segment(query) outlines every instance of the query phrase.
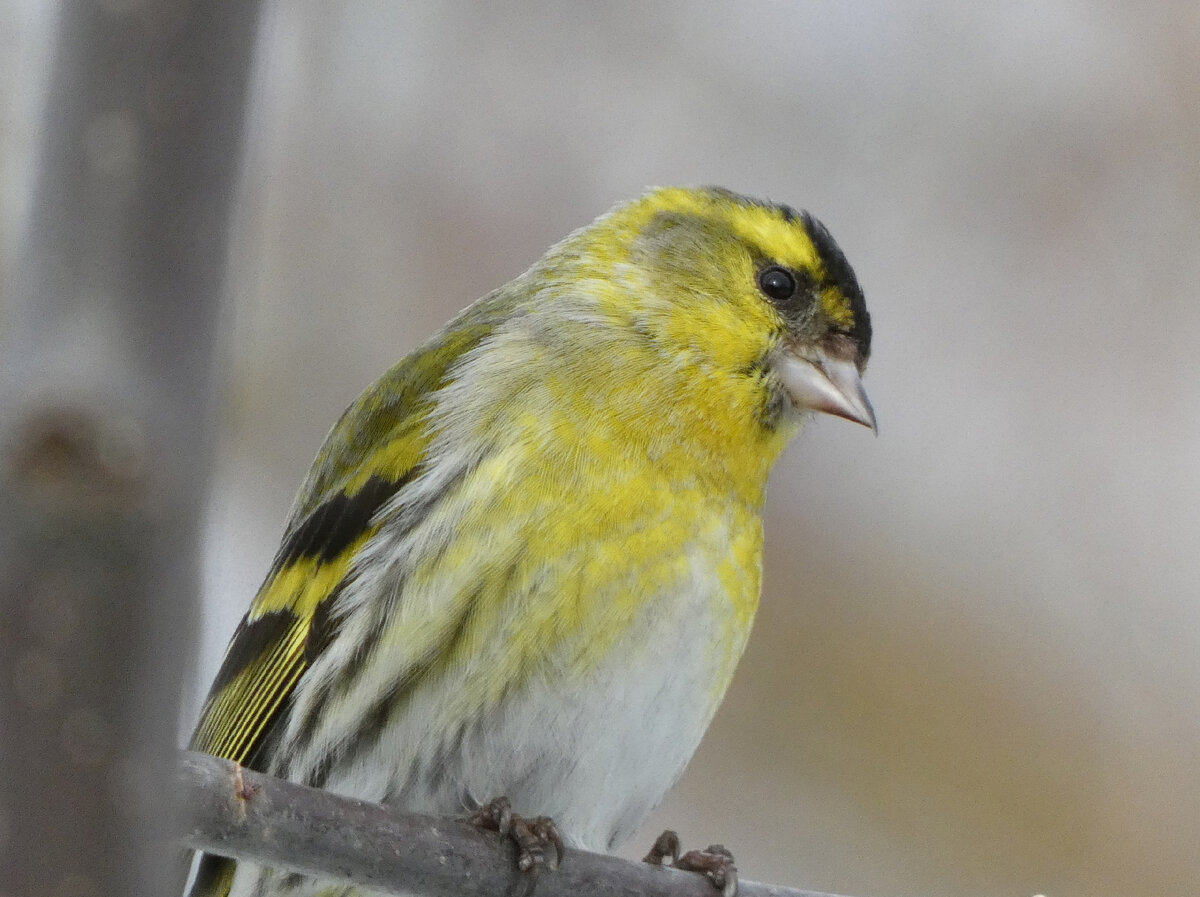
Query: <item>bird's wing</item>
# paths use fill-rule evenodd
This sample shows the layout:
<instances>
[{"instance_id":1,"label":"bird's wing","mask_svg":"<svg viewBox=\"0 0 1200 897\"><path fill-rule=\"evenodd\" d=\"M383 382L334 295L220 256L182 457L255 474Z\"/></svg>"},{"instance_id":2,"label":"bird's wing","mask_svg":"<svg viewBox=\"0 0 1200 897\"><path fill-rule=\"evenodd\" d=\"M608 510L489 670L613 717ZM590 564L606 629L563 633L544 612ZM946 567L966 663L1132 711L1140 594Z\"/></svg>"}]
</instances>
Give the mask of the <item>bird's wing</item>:
<instances>
[{"instance_id":1,"label":"bird's wing","mask_svg":"<svg viewBox=\"0 0 1200 897\"><path fill-rule=\"evenodd\" d=\"M397 476L371 475L361 482L350 482L329 496L288 531L268 575L229 644L192 741L193 749L255 767L253 752L306 668L323 647L330 606L360 547L378 530L377 512L406 482L421 457L421 445L408 445L406 469Z\"/></svg>"},{"instance_id":2,"label":"bird's wing","mask_svg":"<svg viewBox=\"0 0 1200 897\"><path fill-rule=\"evenodd\" d=\"M380 528L379 510L418 472L431 438L426 421L433 393L449 381L455 360L483 340L494 329L488 320L472 320L469 313L419 351L397 364L352 404L331 429L296 500L280 549L264 582L231 639L190 743L191 749L222 757L255 769L265 769L267 759L257 754L301 677L331 637L330 610L359 550ZM235 862L222 857L202 854L188 897L226 897L232 885Z\"/></svg>"},{"instance_id":3,"label":"bird's wing","mask_svg":"<svg viewBox=\"0 0 1200 897\"><path fill-rule=\"evenodd\" d=\"M255 751L304 672L326 644L330 607L361 548L379 529L378 511L416 474L431 440L427 419L434 393L452 377L453 362L484 339L493 329L490 322L465 319L392 368L347 409L328 434L297 499L281 545L271 569L228 646L191 743L191 748L259 769Z\"/></svg>"}]
</instances>

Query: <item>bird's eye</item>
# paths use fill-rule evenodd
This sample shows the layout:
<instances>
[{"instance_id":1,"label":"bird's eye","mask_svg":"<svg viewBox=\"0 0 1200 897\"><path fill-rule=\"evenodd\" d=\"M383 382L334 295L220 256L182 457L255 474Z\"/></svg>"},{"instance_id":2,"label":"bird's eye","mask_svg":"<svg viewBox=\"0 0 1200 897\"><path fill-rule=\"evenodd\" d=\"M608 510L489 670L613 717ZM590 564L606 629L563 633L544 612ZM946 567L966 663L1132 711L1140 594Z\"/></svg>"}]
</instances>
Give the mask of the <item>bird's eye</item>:
<instances>
[{"instance_id":1,"label":"bird's eye","mask_svg":"<svg viewBox=\"0 0 1200 897\"><path fill-rule=\"evenodd\" d=\"M758 276L758 285L762 292L773 301L782 302L792 298L796 293L798 284L793 274L785 268L777 266L771 266L761 271Z\"/></svg>"}]
</instances>

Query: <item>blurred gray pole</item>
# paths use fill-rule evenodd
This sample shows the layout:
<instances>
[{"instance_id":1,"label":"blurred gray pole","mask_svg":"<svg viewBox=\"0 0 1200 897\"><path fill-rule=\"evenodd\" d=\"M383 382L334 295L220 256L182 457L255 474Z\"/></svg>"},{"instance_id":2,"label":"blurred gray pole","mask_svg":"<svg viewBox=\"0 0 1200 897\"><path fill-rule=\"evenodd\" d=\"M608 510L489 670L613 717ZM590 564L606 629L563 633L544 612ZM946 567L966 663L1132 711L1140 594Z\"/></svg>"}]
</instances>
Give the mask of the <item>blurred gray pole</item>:
<instances>
[{"instance_id":1,"label":"blurred gray pole","mask_svg":"<svg viewBox=\"0 0 1200 897\"><path fill-rule=\"evenodd\" d=\"M0 896L162 895L171 852L166 845L178 686L192 650L197 582L196 534L211 441L213 352L257 8L255 1L65 0L60 11L58 38L37 164L40 168L13 300L0 347Z\"/></svg>"}]
</instances>

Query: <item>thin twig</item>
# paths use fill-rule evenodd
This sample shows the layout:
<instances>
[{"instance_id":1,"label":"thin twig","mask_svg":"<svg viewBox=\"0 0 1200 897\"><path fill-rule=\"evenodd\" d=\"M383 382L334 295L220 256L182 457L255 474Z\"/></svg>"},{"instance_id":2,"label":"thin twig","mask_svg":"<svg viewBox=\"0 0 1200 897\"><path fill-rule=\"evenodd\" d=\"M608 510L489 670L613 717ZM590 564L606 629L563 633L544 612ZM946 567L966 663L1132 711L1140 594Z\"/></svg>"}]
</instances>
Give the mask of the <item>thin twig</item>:
<instances>
[{"instance_id":1,"label":"thin twig","mask_svg":"<svg viewBox=\"0 0 1200 897\"><path fill-rule=\"evenodd\" d=\"M460 819L397 813L385 807L278 780L205 755L186 752L178 769L179 805L188 809L182 842L188 847L382 890L424 897L488 897L523 893L529 884L516 869L513 844L496 834L473 826ZM542 873L536 883L535 897L715 897L719 892L700 875L570 848L560 869ZM834 897L829 895L742 880L740 897Z\"/></svg>"}]
</instances>

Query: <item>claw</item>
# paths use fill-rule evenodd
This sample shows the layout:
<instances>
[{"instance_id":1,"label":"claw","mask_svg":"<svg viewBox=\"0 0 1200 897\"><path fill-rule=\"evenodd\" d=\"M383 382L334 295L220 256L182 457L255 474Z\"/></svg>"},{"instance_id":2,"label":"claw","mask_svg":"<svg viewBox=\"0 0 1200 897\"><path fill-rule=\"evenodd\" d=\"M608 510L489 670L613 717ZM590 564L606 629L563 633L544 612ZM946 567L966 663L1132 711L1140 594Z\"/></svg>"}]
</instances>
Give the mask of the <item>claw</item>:
<instances>
[{"instance_id":1,"label":"claw","mask_svg":"<svg viewBox=\"0 0 1200 897\"><path fill-rule=\"evenodd\" d=\"M536 817L524 817L512 812L508 798L500 797L489 802L469 817L468 821L477 826L497 832L513 841L517 848L517 868L531 878L527 890L531 891L538 875L543 868L557 869L565 857L565 845L551 817L544 816ZM553 860L547 856L547 847L554 847Z\"/></svg>"},{"instance_id":2,"label":"claw","mask_svg":"<svg viewBox=\"0 0 1200 897\"><path fill-rule=\"evenodd\" d=\"M701 873L722 893L722 897L736 897L738 886L738 876L732 853L722 845L711 845L704 850L693 850L679 856L680 844L677 834L668 829L660 835L643 861L651 864L662 865L665 858L669 856L675 868Z\"/></svg>"},{"instance_id":3,"label":"claw","mask_svg":"<svg viewBox=\"0 0 1200 897\"><path fill-rule=\"evenodd\" d=\"M679 837L674 830L664 830L655 841L647 855L643 858L643 862L655 865L663 865L663 860L669 856L673 865L678 860L680 847Z\"/></svg>"},{"instance_id":4,"label":"claw","mask_svg":"<svg viewBox=\"0 0 1200 897\"><path fill-rule=\"evenodd\" d=\"M704 850L693 850L682 855L674 864L676 868L703 874L711 881L714 886L722 891L723 897L735 897L738 889L738 877L732 854L722 845L711 845Z\"/></svg>"},{"instance_id":5,"label":"claw","mask_svg":"<svg viewBox=\"0 0 1200 897\"><path fill-rule=\"evenodd\" d=\"M470 824L507 836L511 832L513 815L509 799L505 797L498 797L481 807L467 819Z\"/></svg>"}]
</instances>

